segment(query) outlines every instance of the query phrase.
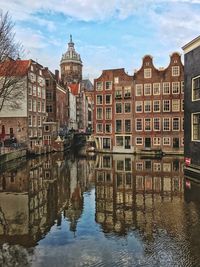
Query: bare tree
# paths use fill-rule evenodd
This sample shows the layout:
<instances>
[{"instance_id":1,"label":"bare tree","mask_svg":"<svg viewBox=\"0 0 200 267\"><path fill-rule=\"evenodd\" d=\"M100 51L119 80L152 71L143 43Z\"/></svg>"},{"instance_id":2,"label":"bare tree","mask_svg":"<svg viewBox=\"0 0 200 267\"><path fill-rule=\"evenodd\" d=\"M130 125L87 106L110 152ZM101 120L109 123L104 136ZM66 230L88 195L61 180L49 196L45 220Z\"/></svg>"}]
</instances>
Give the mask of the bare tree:
<instances>
[{"instance_id":1,"label":"bare tree","mask_svg":"<svg viewBox=\"0 0 200 267\"><path fill-rule=\"evenodd\" d=\"M22 85L23 71L21 68L21 64L19 64L19 57L23 52L23 48L20 43L15 41L14 24L8 12L4 13L0 9L0 112L5 104L7 108L8 107L14 109L20 108L19 102L23 97L23 87Z\"/></svg>"}]
</instances>

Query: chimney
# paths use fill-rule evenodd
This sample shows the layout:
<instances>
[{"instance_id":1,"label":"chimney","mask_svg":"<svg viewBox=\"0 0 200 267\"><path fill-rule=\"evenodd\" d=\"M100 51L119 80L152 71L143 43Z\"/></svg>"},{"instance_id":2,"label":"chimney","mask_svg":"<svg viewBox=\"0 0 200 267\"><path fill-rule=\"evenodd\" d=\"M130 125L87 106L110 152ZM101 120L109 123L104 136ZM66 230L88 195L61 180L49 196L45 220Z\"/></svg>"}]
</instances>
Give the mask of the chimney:
<instances>
[{"instance_id":1,"label":"chimney","mask_svg":"<svg viewBox=\"0 0 200 267\"><path fill-rule=\"evenodd\" d=\"M56 69L55 72L55 77L58 84L59 81L59 70Z\"/></svg>"}]
</instances>

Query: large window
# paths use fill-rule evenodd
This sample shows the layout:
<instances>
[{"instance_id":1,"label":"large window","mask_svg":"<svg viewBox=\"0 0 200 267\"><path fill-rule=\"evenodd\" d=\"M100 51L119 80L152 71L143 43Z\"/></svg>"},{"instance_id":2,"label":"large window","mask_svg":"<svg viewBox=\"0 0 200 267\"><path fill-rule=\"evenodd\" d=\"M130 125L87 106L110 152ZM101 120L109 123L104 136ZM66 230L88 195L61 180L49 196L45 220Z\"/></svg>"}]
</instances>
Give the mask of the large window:
<instances>
[{"instance_id":1,"label":"large window","mask_svg":"<svg viewBox=\"0 0 200 267\"><path fill-rule=\"evenodd\" d=\"M111 124L105 124L105 132L107 133L111 133L112 131L112 129Z\"/></svg>"},{"instance_id":2,"label":"large window","mask_svg":"<svg viewBox=\"0 0 200 267\"><path fill-rule=\"evenodd\" d=\"M160 95L160 83L154 83L153 86L153 95Z\"/></svg>"},{"instance_id":3,"label":"large window","mask_svg":"<svg viewBox=\"0 0 200 267\"><path fill-rule=\"evenodd\" d=\"M107 120L111 120L112 118L112 109L110 108L106 108L105 111L105 119Z\"/></svg>"},{"instance_id":4,"label":"large window","mask_svg":"<svg viewBox=\"0 0 200 267\"><path fill-rule=\"evenodd\" d=\"M156 112L160 112L160 100L154 100L153 103L153 111Z\"/></svg>"},{"instance_id":5,"label":"large window","mask_svg":"<svg viewBox=\"0 0 200 267\"><path fill-rule=\"evenodd\" d=\"M142 96L143 94L143 85L141 84L136 84L136 96Z\"/></svg>"},{"instance_id":6,"label":"large window","mask_svg":"<svg viewBox=\"0 0 200 267\"><path fill-rule=\"evenodd\" d=\"M175 112L179 112L180 110L180 100L178 99L173 99L172 102L172 111Z\"/></svg>"},{"instance_id":7,"label":"large window","mask_svg":"<svg viewBox=\"0 0 200 267\"><path fill-rule=\"evenodd\" d=\"M131 87L125 87L124 90L124 98L130 98L131 96Z\"/></svg>"},{"instance_id":8,"label":"large window","mask_svg":"<svg viewBox=\"0 0 200 267\"><path fill-rule=\"evenodd\" d=\"M106 81L105 86L105 90L111 90L112 88L112 82L110 81Z\"/></svg>"},{"instance_id":9,"label":"large window","mask_svg":"<svg viewBox=\"0 0 200 267\"><path fill-rule=\"evenodd\" d=\"M96 132L98 133L102 133L103 131L103 124L101 123L97 123L96 126Z\"/></svg>"},{"instance_id":10,"label":"large window","mask_svg":"<svg viewBox=\"0 0 200 267\"><path fill-rule=\"evenodd\" d=\"M145 118L145 131L151 131L151 118Z\"/></svg>"},{"instance_id":11,"label":"large window","mask_svg":"<svg viewBox=\"0 0 200 267\"><path fill-rule=\"evenodd\" d=\"M122 91L121 86L120 88L116 88L115 95L116 100L117 99L121 99L122 97Z\"/></svg>"},{"instance_id":12,"label":"large window","mask_svg":"<svg viewBox=\"0 0 200 267\"><path fill-rule=\"evenodd\" d=\"M200 100L200 76L197 77L192 79L192 99L195 100Z\"/></svg>"},{"instance_id":13,"label":"large window","mask_svg":"<svg viewBox=\"0 0 200 267\"><path fill-rule=\"evenodd\" d=\"M116 146L123 146L123 136L116 136Z\"/></svg>"},{"instance_id":14,"label":"large window","mask_svg":"<svg viewBox=\"0 0 200 267\"><path fill-rule=\"evenodd\" d=\"M143 110L143 102L141 101L136 101L136 113L141 113Z\"/></svg>"},{"instance_id":15,"label":"large window","mask_svg":"<svg viewBox=\"0 0 200 267\"><path fill-rule=\"evenodd\" d=\"M175 94L179 94L180 92L180 82L172 82L172 93Z\"/></svg>"},{"instance_id":16,"label":"large window","mask_svg":"<svg viewBox=\"0 0 200 267\"><path fill-rule=\"evenodd\" d=\"M142 126L142 118L137 118L136 121L136 131L142 131L143 127Z\"/></svg>"},{"instance_id":17,"label":"large window","mask_svg":"<svg viewBox=\"0 0 200 267\"><path fill-rule=\"evenodd\" d=\"M151 112L151 101L144 101L144 112L148 113Z\"/></svg>"},{"instance_id":18,"label":"large window","mask_svg":"<svg viewBox=\"0 0 200 267\"><path fill-rule=\"evenodd\" d=\"M144 78L151 78L151 68L147 68L145 69L144 70Z\"/></svg>"},{"instance_id":19,"label":"large window","mask_svg":"<svg viewBox=\"0 0 200 267\"><path fill-rule=\"evenodd\" d=\"M143 145L143 138L141 137L136 137L136 140L135 138L136 145Z\"/></svg>"},{"instance_id":20,"label":"large window","mask_svg":"<svg viewBox=\"0 0 200 267\"><path fill-rule=\"evenodd\" d=\"M153 118L153 125L154 131L160 131L160 118Z\"/></svg>"},{"instance_id":21,"label":"large window","mask_svg":"<svg viewBox=\"0 0 200 267\"><path fill-rule=\"evenodd\" d=\"M131 111L131 103L125 103L124 106L124 112L126 113L130 113Z\"/></svg>"},{"instance_id":22,"label":"large window","mask_svg":"<svg viewBox=\"0 0 200 267\"><path fill-rule=\"evenodd\" d=\"M170 110L170 100L163 100L163 112L169 112Z\"/></svg>"},{"instance_id":23,"label":"large window","mask_svg":"<svg viewBox=\"0 0 200 267\"><path fill-rule=\"evenodd\" d=\"M179 76L180 74L180 67L178 66L172 66L172 76Z\"/></svg>"},{"instance_id":24,"label":"large window","mask_svg":"<svg viewBox=\"0 0 200 267\"><path fill-rule=\"evenodd\" d=\"M97 95L96 98L96 104L98 105L103 104L103 96L101 95Z\"/></svg>"},{"instance_id":25,"label":"large window","mask_svg":"<svg viewBox=\"0 0 200 267\"><path fill-rule=\"evenodd\" d=\"M163 85L163 94L166 95L170 94L170 83L168 82L164 82Z\"/></svg>"},{"instance_id":26,"label":"large window","mask_svg":"<svg viewBox=\"0 0 200 267\"><path fill-rule=\"evenodd\" d=\"M195 113L197 114L192 114L192 140L195 141L200 141L200 113Z\"/></svg>"},{"instance_id":27,"label":"large window","mask_svg":"<svg viewBox=\"0 0 200 267\"><path fill-rule=\"evenodd\" d=\"M144 84L144 95L151 95L151 85L149 82L148 84Z\"/></svg>"},{"instance_id":28,"label":"large window","mask_svg":"<svg viewBox=\"0 0 200 267\"><path fill-rule=\"evenodd\" d=\"M53 108L52 105L47 105L46 108L46 112L50 113L53 112Z\"/></svg>"},{"instance_id":29,"label":"large window","mask_svg":"<svg viewBox=\"0 0 200 267\"><path fill-rule=\"evenodd\" d=\"M103 83L101 82L96 82L96 90L99 91L103 90Z\"/></svg>"},{"instance_id":30,"label":"large window","mask_svg":"<svg viewBox=\"0 0 200 267\"><path fill-rule=\"evenodd\" d=\"M97 108L96 111L98 121L99 120L103 119L103 112L102 108Z\"/></svg>"},{"instance_id":31,"label":"large window","mask_svg":"<svg viewBox=\"0 0 200 267\"><path fill-rule=\"evenodd\" d=\"M107 105L111 104L112 98L112 96L110 95L105 95L105 104Z\"/></svg>"},{"instance_id":32,"label":"large window","mask_svg":"<svg viewBox=\"0 0 200 267\"><path fill-rule=\"evenodd\" d=\"M130 119L126 119L125 122L125 132L127 133L131 132L131 120Z\"/></svg>"},{"instance_id":33,"label":"large window","mask_svg":"<svg viewBox=\"0 0 200 267\"><path fill-rule=\"evenodd\" d=\"M118 133L122 132L122 120L116 120L116 132Z\"/></svg>"},{"instance_id":34,"label":"large window","mask_svg":"<svg viewBox=\"0 0 200 267\"><path fill-rule=\"evenodd\" d=\"M163 118L163 131L170 131L170 118Z\"/></svg>"},{"instance_id":35,"label":"large window","mask_svg":"<svg viewBox=\"0 0 200 267\"><path fill-rule=\"evenodd\" d=\"M173 118L173 130L175 131L179 131L179 127L180 129L179 124L179 120L181 119L177 118Z\"/></svg>"},{"instance_id":36,"label":"large window","mask_svg":"<svg viewBox=\"0 0 200 267\"><path fill-rule=\"evenodd\" d=\"M111 145L111 141L110 138L103 138L103 149L110 149Z\"/></svg>"},{"instance_id":37,"label":"large window","mask_svg":"<svg viewBox=\"0 0 200 267\"><path fill-rule=\"evenodd\" d=\"M122 103L116 103L116 113L122 113Z\"/></svg>"}]
</instances>

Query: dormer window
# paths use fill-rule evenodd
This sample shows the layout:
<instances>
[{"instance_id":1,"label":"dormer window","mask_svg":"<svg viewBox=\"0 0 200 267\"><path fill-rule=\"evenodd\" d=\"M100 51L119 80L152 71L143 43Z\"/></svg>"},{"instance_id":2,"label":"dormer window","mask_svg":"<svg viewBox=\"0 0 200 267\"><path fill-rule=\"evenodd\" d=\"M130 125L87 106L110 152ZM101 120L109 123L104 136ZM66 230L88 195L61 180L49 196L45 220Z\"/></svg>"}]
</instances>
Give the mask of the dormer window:
<instances>
[{"instance_id":1,"label":"dormer window","mask_svg":"<svg viewBox=\"0 0 200 267\"><path fill-rule=\"evenodd\" d=\"M146 79L147 78L151 78L152 74L151 73L151 68L147 68L145 69L144 70L144 78Z\"/></svg>"}]
</instances>

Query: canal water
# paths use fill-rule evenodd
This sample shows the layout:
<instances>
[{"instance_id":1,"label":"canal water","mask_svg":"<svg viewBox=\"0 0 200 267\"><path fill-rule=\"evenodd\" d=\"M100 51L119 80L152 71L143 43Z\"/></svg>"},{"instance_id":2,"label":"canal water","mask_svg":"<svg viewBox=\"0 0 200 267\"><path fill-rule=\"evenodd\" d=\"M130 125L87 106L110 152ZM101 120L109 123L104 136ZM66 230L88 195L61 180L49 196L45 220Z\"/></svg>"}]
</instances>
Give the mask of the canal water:
<instances>
[{"instance_id":1,"label":"canal water","mask_svg":"<svg viewBox=\"0 0 200 267\"><path fill-rule=\"evenodd\" d=\"M20 160L3 166L0 175L0 266L23 266L48 266L52 267L67 266L71 267L86 266L170 266L200 266L200 185L190 182L183 174L183 158L177 157L165 157L161 159L148 159L125 155L98 155L93 158L79 158L73 155L53 154L47 156L26 161Z\"/></svg>"}]
</instances>

